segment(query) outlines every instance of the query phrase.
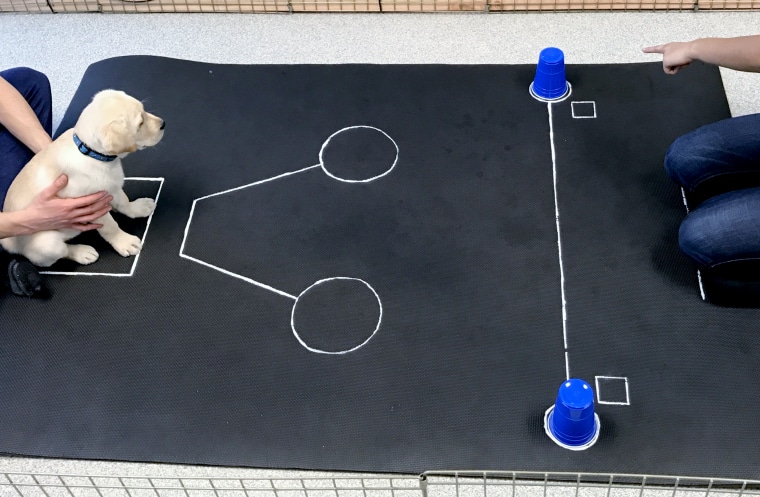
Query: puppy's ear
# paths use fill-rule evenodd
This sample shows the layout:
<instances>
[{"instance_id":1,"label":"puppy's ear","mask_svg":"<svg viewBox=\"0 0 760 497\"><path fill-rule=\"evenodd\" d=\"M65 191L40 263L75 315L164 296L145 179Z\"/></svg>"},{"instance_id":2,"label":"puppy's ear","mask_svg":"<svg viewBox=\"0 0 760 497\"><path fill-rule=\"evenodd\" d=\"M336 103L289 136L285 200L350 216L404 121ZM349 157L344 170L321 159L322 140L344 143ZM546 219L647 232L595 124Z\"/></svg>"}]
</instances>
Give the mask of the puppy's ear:
<instances>
[{"instance_id":1,"label":"puppy's ear","mask_svg":"<svg viewBox=\"0 0 760 497\"><path fill-rule=\"evenodd\" d=\"M110 155L117 155L127 153L135 152L138 148L133 136L128 127L125 121L123 119L114 121L104 127L101 132L101 142L104 148L103 152Z\"/></svg>"}]
</instances>

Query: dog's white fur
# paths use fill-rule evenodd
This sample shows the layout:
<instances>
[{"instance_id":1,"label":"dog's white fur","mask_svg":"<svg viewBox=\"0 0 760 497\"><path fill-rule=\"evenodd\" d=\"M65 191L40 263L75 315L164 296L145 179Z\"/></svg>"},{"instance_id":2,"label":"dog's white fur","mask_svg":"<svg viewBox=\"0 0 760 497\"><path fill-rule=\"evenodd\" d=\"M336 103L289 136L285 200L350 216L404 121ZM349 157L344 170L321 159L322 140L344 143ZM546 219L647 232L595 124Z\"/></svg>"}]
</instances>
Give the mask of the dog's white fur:
<instances>
[{"instance_id":1,"label":"dog's white fur","mask_svg":"<svg viewBox=\"0 0 760 497\"><path fill-rule=\"evenodd\" d=\"M157 144L162 139L164 120L145 111L141 102L121 91L105 90L95 95L92 101L82 112L74 128L67 131L47 147L34 156L14 180L7 194L3 211L8 212L25 209L41 191L52 184L57 177L66 173L68 182L58 195L65 198L77 197L106 190L113 196L111 207L131 218L146 217L154 211L155 203L151 198L141 198L130 202L123 190L124 176L121 159L133 151ZM81 232L74 229L61 229L1 239L0 243L8 252L22 254L37 266L48 267L63 257L81 264L92 264L100 256L92 246L65 243ZM97 231L123 257L137 254L142 249L140 239L121 230L109 213L94 222L103 225ZM116 159L108 163L82 154L73 140L74 132L91 149L105 155L117 155Z\"/></svg>"}]
</instances>

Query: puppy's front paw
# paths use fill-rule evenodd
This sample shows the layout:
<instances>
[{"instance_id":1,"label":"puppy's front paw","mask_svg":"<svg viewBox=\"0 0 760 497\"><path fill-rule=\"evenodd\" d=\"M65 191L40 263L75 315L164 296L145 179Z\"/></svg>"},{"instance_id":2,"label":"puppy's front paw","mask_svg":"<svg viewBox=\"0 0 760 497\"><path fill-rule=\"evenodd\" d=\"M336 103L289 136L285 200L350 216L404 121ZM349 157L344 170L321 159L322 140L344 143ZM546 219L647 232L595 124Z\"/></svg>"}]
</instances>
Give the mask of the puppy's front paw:
<instances>
[{"instance_id":1,"label":"puppy's front paw","mask_svg":"<svg viewBox=\"0 0 760 497\"><path fill-rule=\"evenodd\" d=\"M156 205L154 200L146 197L147 198L140 198L130 202L129 207L124 213L132 218L140 218L149 216L155 209Z\"/></svg>"},{"instance_id":2,"label":"puppy's front paw","mask_svg":"<svg viewBox=\"0 0 760 497\"><path fill-rule=\"evenodd\" d=\"M85 265L91 264L98 260L99 256L98 252L92 247L88 245L68 245L68 253L67 258L71 259L80 264Z\"/></svg>"},{"instance_id":3,"label":"puppy's front paw","mask_svg":"<svg viewBox=\"0 0 760 497\"><path fill-rule=\"evenodd\" d=\"M140 252L142 245L141 241L138 237L122 232L116 236L114 240L111 241L111 244L118 254L124 257L135 255Z\"/></svg>"}]
</instances>

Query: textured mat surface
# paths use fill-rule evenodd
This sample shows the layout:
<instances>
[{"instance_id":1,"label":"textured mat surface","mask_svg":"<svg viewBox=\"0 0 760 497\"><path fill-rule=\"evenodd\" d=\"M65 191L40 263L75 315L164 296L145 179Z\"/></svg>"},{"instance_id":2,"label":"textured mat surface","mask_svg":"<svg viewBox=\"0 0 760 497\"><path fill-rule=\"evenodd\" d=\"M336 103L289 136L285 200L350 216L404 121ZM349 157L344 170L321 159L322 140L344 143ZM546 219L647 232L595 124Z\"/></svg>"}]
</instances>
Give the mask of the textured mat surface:
<instances>
[{"instance_id":1,"label":"textured mat surface","mask_svg":"<svg viewBox=\"0 0 760 497\"><path fill-rule=\"evenodd\" d=\"M413 472L435 469L509 469L757 477L758 352L757 311L720 308L701 302L696 274L677 249L676 232L684 211L679 190L664 176L661 157L678 134L729 115L717 69L696 65L676 78L663 75L659 64L569 66L573 94L562 103L542 104L528 96L534 66L224 66L148 57L125 57L98 62L89 68L60 128L70 127L96 90L112 87L130 92L168 123L163 143L125 158L130 194L160 196L152 219L128 227L146 240L138 262L108 255L90 268L63 267L56 270L89 273L48 276L56 296L49 303L6 298L0 302L5 324L0 342L0 451L25 455L311 469ZM568 372L594 385L603 429L597 445L582 453L556 447L543 432L543 416Z\"/></svg>"}]
</instances>

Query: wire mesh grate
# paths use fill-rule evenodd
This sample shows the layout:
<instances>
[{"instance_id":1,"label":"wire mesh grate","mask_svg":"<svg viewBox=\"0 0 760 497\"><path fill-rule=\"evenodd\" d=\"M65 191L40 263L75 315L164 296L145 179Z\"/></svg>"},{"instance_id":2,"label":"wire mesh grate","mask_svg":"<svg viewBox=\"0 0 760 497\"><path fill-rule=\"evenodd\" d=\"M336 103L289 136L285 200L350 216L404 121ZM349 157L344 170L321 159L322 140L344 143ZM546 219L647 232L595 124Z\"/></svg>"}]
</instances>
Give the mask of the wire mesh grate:
<instances>
[{"instance_id":1,"label":"wire mesh grate","mask_svg":"<svg viewBox=\"0 0 760 497\"><path fill-rule=\"evenodd\" d=\"M294 478L257 478L139 477L89 476L20 473L0 473L0 497L420 497L419 477L388 477L368 478L364 477Z\"/></svg>"},{"instance_id":2,"label":"wire mesh grate","mask_svg":"<svg viewBox=\"0 0 760 497\"><path fill-rule=\"evenodd\" d=\"M760 496L760 481L731 479L621 474L507 472L486 471L455 471L451 472L426 472L421 477L421 487L424 497L755 497Z\"/></svg>"},{"instance_id":3,"label":"wire mesh grate","mask_svg":"<svg viewBox=\"0 0 760 497\"><path fill-rule=\"evenodd\" d=\"M369 477L342 475L338 477L256 478L98 476L19 473L0 472L0 497L760 497L760 481L732 479L620 474L525 472L504 471L432 471L418 475L402 475Z\"/></svg>"},{"instance_id":4,"label":"wire mesh grate","mask_svg":"<svg viewBox=\"0 0 760 497\"><path fill-rule=\"evenodd\" d=\"M73 12L134 13L278 13L323 12L460 12L465 11L503 13L516 12L653 11L753 11L760 10L760 0L0 0L0 12L54 13Z\"/></svg>"}]
</instances>

